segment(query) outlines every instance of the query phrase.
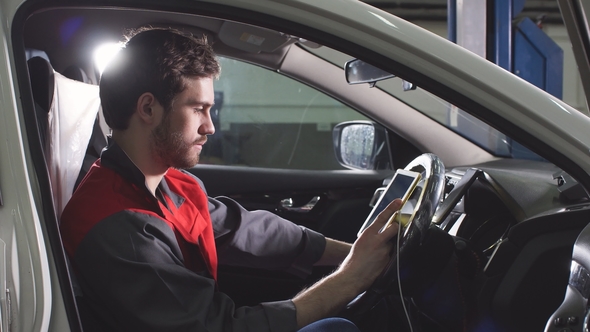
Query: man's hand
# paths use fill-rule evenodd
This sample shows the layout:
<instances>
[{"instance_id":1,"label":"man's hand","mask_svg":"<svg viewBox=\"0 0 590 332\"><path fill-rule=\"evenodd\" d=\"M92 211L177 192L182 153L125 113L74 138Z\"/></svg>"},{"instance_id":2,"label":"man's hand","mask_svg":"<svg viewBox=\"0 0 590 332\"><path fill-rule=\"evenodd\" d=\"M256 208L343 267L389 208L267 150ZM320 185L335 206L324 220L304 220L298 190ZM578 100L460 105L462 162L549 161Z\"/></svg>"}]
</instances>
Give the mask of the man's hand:
<instances>
[{"instance_id":1,"label":"man's hand","mask_svg":"<svg viewBox=\"0 0 590 332\"><path fill-rule=\"evenodd\" d=\"M390 255L395 241L391 241L398 231L399 227L398 223L394 222L388 227L382 230L394 213L400 209L402 204L401 199L396 199L385 208L377 217L373 223L367 228L363 232L353 245L351 252L342 263L337 272L349 274L355 276L355 281L359 283L359 293L367 289L380 274L391 259Z\"/></svg>"},{"instance_id":2,"label":"man's hand","mask_svg":"<svg viewBox=\"0 0 590 332\"><path fill-rule=\"evenodd\" d=\"M371 226L364 230L360 237L355 241L350 252L336 271L296 296L293 301L297 309L297 321L300 328L315 321L337 313L356 296L367 289L381 273L391 258L390 255L393 244L392 238L397 234L399 227L397 223L392 223L391 227L381 230L393 214L400 209L402 203L399 198L390 203L377 217Z\"/></svg>"}]
</instances>

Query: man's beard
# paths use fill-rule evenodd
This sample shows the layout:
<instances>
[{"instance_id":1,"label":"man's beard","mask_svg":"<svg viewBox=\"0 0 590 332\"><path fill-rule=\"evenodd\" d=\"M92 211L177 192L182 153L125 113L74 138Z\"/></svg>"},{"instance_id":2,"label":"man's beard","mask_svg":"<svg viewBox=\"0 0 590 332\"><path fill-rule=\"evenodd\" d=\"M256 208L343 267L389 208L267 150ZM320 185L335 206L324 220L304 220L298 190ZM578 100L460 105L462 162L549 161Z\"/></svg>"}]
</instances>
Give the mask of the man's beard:
<instances>
[{"instance_id":1,"label":"man's beard","mask_svg":"<svg viewBox=\"0 0 590 332\"><path fill-rule=\"evenodd\" d=\"M181 131L172 131L170 121L171 115L167 113L160 124L152 131L150 138L151 142L150 143L153 157L159 162L169 167L180 169L187 169L195 166L199 160L199 153L191 153L193 146L196 142L189 144L185 143Z\"/></svg>"}]
</instances>

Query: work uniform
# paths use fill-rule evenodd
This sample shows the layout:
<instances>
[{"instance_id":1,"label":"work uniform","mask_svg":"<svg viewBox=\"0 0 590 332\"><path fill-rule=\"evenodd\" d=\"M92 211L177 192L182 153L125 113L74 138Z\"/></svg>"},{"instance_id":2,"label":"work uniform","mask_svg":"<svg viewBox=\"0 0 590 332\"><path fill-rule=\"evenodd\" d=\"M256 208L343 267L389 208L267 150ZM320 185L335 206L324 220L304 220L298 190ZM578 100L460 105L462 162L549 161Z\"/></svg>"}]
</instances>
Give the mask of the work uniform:
<instances>
[{"instance_id":1,"label":"work uniform","mask_svg":"<svg viewBox=\"0 0 590 332\"><path fill-rule=\"evenodd\" d=\"M276 270L285 270L301 276L309 274L314 263L318 261L325 248L325 238L318 233L292 223L266 211L248 211L227 197L210 198L206 196L202 182L186 171L170 169L157 188L155 196L147 189L144 176L119 146L113 143L92 167L63 211L60 225L65 248L82 291L84 300L93 316L110 330L133 331L292 331L296 329L296 316L294 304L289 300L262 304L252 307L235 308L231 299L216 289L217 264L254 267Z\"/></svg>"}]
</instances>

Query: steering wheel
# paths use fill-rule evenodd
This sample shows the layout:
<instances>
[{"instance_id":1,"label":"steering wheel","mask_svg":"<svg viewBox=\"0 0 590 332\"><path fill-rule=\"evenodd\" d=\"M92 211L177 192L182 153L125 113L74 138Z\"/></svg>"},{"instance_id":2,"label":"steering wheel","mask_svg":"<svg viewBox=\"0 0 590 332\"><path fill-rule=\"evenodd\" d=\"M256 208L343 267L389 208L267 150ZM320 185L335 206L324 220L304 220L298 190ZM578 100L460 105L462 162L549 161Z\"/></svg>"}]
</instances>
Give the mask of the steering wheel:
<instances>
[{"instance_id":1,"label":"steering wheel","mask_svg":"<svg viewBox=\"0 0 590 332\"><path fill-rule=\"evenodd\" d=\"M392 254L392 258L382 273L375 281L369 289L350 302L345 310L343 315L352 316L362 314L371 309L387 292L391 291L392 286L397 280L398 258L400 269L405 265L416 263L413 257L428 236L433 216L443 197L445 185L445 168L441 160L434 154L427 153L419 156L403 169L420 173L422 177L408 202L413 203L413 210L408 224L400 232L399 252Z\"/></svg>"}]
</instances>

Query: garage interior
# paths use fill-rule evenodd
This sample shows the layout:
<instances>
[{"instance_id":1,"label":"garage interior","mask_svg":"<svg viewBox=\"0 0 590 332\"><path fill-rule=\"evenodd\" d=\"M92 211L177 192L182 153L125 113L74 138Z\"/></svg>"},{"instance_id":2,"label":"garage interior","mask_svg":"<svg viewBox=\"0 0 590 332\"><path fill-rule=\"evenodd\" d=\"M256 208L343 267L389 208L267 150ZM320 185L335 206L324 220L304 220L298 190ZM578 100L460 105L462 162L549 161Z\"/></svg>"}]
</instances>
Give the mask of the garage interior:
<instances>
[{"instance_id":1,"label":"garage interior","mask_svg":"<svg viewBox=\"0 0 590 332\"><path fill-rule=\"evenodd\" d=\"M582 81L560 7L579 1L545 0L440 0L364 0L369 4L399 16L441 36L457 43L499 65L561 99L585 114L590 114L586 99L588 84ZM546 35L555 44L550 47L544 41L533 45L524 45L518 40L521 30L527 30L526 34L534 33L541 41ZM546 54L557 55L552 59L546 59ZM531 49L536 54L531 57L530 53ZM545 75L539 74L546 71Z\"/></svg>"}]
</instances>

